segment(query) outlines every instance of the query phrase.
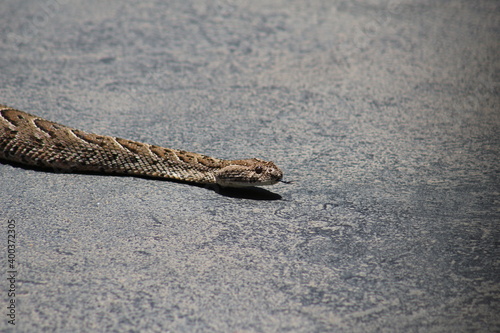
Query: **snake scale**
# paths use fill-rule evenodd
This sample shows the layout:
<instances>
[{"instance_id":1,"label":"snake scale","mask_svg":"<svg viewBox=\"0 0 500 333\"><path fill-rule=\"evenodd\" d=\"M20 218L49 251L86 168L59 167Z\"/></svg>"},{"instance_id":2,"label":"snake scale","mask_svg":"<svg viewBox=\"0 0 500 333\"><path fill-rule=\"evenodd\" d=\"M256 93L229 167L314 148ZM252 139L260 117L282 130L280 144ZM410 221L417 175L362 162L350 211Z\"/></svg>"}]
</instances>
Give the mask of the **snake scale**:
<instances>
[{"instance_id":1,"label":"snake scale","mask_svg":"<svg viewBox=\"0 0 500 333\"><path fill-rule=\"evenodd\" d=\"M226 187L237 187L271 185L283 180L283 173L274 163L256 158L236 160L224 160L186 151L167 148L109 136L93 134L59 124L0 104L0 159L14 162L30 166L50 168L63 171L84 172L92 172L165 178L199 184L216 184Z\"/></svg>"}]
</instances>

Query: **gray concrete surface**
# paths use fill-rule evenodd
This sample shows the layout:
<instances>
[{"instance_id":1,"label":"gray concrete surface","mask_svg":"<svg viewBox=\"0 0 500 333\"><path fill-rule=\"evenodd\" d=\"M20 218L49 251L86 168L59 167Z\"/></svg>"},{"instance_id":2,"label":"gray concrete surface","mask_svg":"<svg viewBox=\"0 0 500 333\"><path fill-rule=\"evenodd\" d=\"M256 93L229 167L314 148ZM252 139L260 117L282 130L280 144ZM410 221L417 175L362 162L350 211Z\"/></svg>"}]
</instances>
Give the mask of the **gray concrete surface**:
<instances>
[{"instance_id":1,"label":"gray concrete surface","mask_svg":"<svg viewBox=\"0 0 500 333\"><path fill-rule=\"evenodd\" d=\"M498 1L232 1L138 1L4 0L0 5L0 102L77 128L227 158L259 157L275 161L294 184L280 184L261 191L218 193L205 188L149 179L45 172L0 164L2 303L0 326L1 332L496 332L500 331L500 171L500 59L500 5ZM7 238L9 220L16 220L16 328L8 323Z\"/></svg>"}]
</instances>

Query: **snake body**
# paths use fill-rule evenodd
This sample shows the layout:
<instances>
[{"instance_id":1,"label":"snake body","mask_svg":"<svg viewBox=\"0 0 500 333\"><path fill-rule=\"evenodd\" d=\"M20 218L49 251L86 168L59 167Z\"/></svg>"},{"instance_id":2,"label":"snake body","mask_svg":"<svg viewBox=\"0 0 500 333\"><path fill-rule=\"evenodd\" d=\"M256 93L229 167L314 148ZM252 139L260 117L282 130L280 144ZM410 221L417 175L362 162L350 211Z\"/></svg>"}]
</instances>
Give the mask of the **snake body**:
<instances>
[{"instance_id":1,"label":"snake body","mask_svg":"<svg viewBox=\"0 0 500 333\"><path fill-rule=\"evenodd\" d=\"M75 172L93 172L166 178L200 184L218 184L222 186L233 187L271 185L281 181L283 173L274 163L256 158L236 160L224 160L186 151L167 148L109 136L93 134L59 124L0 104L0 158L30 166L35 166Z\"/></svg>"}]
</instances>

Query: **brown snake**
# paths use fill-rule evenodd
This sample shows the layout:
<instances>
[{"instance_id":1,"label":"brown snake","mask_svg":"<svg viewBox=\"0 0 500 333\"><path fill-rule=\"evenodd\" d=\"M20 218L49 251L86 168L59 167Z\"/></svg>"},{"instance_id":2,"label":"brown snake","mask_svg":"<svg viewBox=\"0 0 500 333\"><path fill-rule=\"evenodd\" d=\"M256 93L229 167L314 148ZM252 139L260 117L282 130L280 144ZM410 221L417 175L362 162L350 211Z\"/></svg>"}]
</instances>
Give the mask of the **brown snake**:
<instances>
[{"instance_id":1,"label":"brown snake","mask_svg":"<svg viewBox=\"0 0 500 333\"><path fill-rule=\"evenodd\" d=\"M223 160L195 153L152 145L114 137L93 134L59 124L0 104L0 158L30 166L47 167L65 171L119 174L164 178L200 184L217 184L227 187L234 187L272 185L282 180L283 173L274 163L256 158L237 160Z\"/></svg>"}]
</instances>

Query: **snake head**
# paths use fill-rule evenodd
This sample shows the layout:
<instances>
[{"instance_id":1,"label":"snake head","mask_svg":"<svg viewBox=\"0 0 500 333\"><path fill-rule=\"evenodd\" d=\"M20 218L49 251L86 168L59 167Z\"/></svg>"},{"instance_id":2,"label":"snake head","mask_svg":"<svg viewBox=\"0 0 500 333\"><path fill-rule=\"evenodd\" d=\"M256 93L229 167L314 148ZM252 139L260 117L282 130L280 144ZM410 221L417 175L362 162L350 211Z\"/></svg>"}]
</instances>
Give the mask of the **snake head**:
<instances>
[{"instance_id":1,"label":"snake head","mask_svg":"<svg viewBox=\"0 0 500 333\"><path fill-rule=\"evenodd\" d=\"M283 173L273 162L261 160L262 159L252 158L254 159L236 160L229 161L228 165L215 172L216 183L222 186L229 187L237 187L256 186L271 185L280 181L283 177Z\"/></svg>"}]
</instances>

